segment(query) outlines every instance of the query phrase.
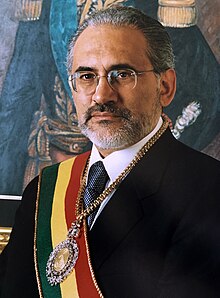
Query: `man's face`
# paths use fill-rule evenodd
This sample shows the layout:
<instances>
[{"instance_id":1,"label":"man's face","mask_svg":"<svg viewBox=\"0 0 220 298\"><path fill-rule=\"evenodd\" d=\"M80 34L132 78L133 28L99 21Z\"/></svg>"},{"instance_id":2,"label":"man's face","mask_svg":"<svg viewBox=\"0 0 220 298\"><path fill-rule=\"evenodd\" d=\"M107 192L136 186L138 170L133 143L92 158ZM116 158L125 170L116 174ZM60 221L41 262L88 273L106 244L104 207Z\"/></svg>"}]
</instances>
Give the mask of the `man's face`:
<instances>
[{"instance_id":1,"label":"man's face","mask_svg":"<svg viewBox=\"0 0 220 298\"><path fill-rule=\"evenodd\" d=\"M107 154L113 151L127 147L137 142L149 133L156 125L161 114L160 93L160 78L157 77L154 72L147 72L138 76L137 84L132 90L122 89L118 91L113 90L105 77L101 77L97 86L93 93L88 95L83 90L73 91L73 96L78 116L79 124L82 131L105 155L104 150ZM100 25L102 26L89 27L84 30L77 40L74 48L72 74L79 70L89 70L101 76L106 76L109 71L124 67L138 71L152 70L153 68L146 54L147 46L146 41L142 33L136 29L125 27L116 28L110 25Z\"/></svg>"}]
</instances>

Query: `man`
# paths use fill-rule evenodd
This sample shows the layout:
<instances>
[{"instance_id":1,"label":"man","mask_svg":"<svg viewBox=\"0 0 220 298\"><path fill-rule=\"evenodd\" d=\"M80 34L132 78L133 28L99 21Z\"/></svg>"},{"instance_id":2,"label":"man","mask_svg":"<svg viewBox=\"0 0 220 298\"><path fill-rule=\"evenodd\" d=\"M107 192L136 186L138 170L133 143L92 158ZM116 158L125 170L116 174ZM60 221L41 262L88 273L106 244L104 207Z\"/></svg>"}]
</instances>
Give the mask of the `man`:
<instances>
[{"instance_id":1,"label":"man","mask_svg":"<svg viewBox=\"0 0 220 298\"><path fill-rule=\"evenodd\" d=\"M173 53L169 37L165 30L159 23L133 8L113 7L93 14L81 25L70 45L68 60L69 81L77 110L79 125L82 131L93 143L92 151L45 169L39 178L35 178L25 190L22 204L18 211L14 228L9 244L1 256L1 297L174 297L220 297L220 209L218 179L220 175L219 163L213 159L191 149L174 139L169 129L166 118L161 117L163 107L168 106L174 97L176 82Z\"/></svg>"}]
</instances>

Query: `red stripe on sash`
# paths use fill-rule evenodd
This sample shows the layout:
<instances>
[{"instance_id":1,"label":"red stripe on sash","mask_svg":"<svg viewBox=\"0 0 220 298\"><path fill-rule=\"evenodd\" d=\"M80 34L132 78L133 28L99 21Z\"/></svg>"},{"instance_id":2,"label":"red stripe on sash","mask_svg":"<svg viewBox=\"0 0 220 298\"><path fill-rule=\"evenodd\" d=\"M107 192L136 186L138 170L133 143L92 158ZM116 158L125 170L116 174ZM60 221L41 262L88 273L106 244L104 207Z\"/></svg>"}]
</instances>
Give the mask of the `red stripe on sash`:
<instances>
[{"instance_id":1,"label":"red stripe on sash","mask_svg":"<svg viewBox=\"0 0 220 298\"><path fill-rule=\"evenodd\" d=\"M83 228L81 230L81 234L77 241L79 245L79 257L77 261L75 269L76 275L77 286L80 298L95 298L100 297L95 286L91 273L88 261L88 257L87 254ZM87 152L83 154L78 156L77 156L72 169L71 176L67 190L66 194L65 203L65 208L66 218L68 229L70 228L72 222L76 219L75 210L76 202L80 185L81 176L86 164L86 162L91 152Z\"/></svg>"},{"instance_id":2,"label":"red stripe on sash","mask_svg":"<svg viewBox=\"0 0 220 298\"><path fill-rule=\"evenodd\" d=\"M68 230L71 226L71 223L76 219L75 212L76 201L77 199L78 193L80 186L80 181L82 173L84 169L89 156L91 152L89 151L76 157L75 161L74 161L71 173L71 175L66 194L65 203L65 208L66 220L68 228Z\"/></svg>"}]
</instances>

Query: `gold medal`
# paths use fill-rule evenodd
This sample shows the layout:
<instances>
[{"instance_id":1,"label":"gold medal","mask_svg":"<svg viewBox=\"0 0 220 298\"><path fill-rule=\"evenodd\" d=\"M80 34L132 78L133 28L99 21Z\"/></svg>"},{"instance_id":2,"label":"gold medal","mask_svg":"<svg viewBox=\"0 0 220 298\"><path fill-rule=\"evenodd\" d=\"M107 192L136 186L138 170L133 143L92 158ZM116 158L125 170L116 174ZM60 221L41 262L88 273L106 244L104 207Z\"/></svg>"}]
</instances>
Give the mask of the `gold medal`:
<instances>
[{"instance_id":1,"label":"gold medal","mask_svg":"<svg viewBox=\"0 0 220 298\"><path fill-rule=\"evenodd\" d=\"M62 282L72 271L75 266L76 263L79 255L79 249L76 240L73 238L77 238L79 236L80 228L79 224L76 222L74 222L71 227L68 233L68 238L57 245L51 253L48 260L46 268L46 274L48 281L52 287L53 286Z\"/></svg>"}]
</instances>

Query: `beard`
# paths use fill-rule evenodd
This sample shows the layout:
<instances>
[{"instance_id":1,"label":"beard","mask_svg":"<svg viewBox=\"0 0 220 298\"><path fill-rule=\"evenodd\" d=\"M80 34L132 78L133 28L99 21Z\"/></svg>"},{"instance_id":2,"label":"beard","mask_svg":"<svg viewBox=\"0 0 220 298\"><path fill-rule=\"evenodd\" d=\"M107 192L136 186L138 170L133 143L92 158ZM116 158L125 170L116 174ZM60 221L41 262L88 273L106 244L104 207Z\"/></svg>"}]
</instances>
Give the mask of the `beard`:
<instances>
[{"instance_id":1,"label":"beard","mask_svg":"<svg viewBox=\"0 0 220 298\"><path fill-rule=\"evenodd\" d=\"M150 115L140 113L136 115L126 108L120 108L115 105L115 103L97 104L89 108L83 116L80 122L79 119L79 127L84 135L89 138L91 142L99 148L106 150L107 149L113 149L117 150L131 146L139 141L154 129L155 123L157 123L159 116L159 110L161 114L161 107L159 104L159 100L158 97ZM112 114L113 116L120 117L121 121L121 125L119 127L118 122L116 127L113 121L107 120L102 120L98 122L99 127L94 129L90 124L89 120L91 119L94 112L107 112Z\"/></svg>"}]
</instances>

